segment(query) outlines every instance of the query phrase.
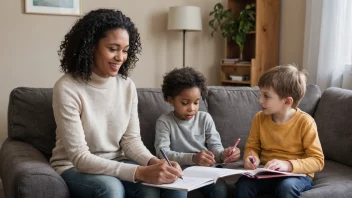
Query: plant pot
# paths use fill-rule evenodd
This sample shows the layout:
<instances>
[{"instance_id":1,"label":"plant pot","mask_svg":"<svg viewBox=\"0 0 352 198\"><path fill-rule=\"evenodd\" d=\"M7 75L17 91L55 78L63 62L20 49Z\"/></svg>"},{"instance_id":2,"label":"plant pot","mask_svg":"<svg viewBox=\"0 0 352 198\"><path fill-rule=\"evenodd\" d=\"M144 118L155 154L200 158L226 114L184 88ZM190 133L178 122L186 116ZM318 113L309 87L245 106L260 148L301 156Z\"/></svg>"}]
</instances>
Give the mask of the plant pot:
<instances>
[{"instance_id":1,"label":"plant pot","mask_svg":"<svg viewBox=\"0 0 352 198\"><path fill-rule=\"evenodd\" d=\"M239 57L239 61L243 61L243 51L240 51Z\"/></svg>"},{"instance_id":2,"label":"plant pot","mask_svg":"<svg viewBox=\"0 0 352 198\"><path fill-rule=\"evenodd\" d=\"M243 61L243 53L244 45L239 45L240 52L239 55L239 60L242 61Z\"/></svg>"}]
</instances>

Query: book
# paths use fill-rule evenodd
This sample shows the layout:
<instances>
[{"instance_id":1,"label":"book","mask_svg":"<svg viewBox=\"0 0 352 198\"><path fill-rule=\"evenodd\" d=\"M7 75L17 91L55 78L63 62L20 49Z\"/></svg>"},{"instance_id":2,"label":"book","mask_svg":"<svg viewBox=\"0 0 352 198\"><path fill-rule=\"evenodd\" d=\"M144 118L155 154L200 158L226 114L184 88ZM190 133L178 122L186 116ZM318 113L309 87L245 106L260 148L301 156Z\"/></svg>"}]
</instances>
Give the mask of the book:
<instances>
[{"instance_id":1,"label":"book","mask_svg":"<svg viewBox=\"0 0 352 198\"><path fill-rule=\"evenodd\" d=\"M237 64L251 64L251 62L249 61L241 61L237 62Z\"/></svg>"},{"instance_id":2,"label":"book","mask_svg":"<svg viewBox=\"0 0 352 198\"><path fill-rule=\"evenodd\" d=\"M272 178L281 177L298 176L306 176L306 174L298 174L286 172L277 171L263 168L257 168L257 169L249 171L242 173L244 175L251 178L261 179Z\"/></svg>"},{"instance_id":3,"label":"book","mask_svg":"<svg viewBox=\"0 0 352 198\"><path fill-rule=\"evenodd\" d=\"M258 168L254 170L233 169L223 168L208 167L196 166L192 166L183 170L183 179L177 179L174 183L157 185L158 184L141 183L144 185L175 190L190 191L211 184L216 183L217 179L228 176L232 175L241 174L251 178L263 179L264 178L286 177L291 176L307 176L304 174L295 174L286 172L282 172L263 168Z\"/></svg>"},{"instance_id":4,"label":"book","mask_svg":"<svg viewBox=\"0 0 352 198\"><path fill-rule=\"evenodd\" d=\"M235 59L222 59L221 62L222 64L229 63L235 63L240 60L237 58L233 58Z\"/></svg>"},{"instance_id":5,"label":"book","mask_svg":"<svg viewBox=\"0 0 352 198\"><path fill-rule=\"evenodd\" d=\"M243 81L244 77L243 79L243 76L231 75L229 76L231 80L236 81Z\"/></svg>"}]
</instances>

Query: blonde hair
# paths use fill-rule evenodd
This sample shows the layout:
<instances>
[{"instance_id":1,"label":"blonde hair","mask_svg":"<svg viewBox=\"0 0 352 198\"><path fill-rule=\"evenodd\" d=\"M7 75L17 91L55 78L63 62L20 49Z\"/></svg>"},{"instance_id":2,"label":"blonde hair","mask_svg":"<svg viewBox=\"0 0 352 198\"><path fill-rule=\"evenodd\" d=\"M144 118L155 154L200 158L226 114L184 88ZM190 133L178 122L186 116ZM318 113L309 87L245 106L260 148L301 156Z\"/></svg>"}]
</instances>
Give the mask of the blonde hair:
<instances>
[{"instance_id":1,"label":"blonde hair","mask_svg":"<svg viewBox=\"0 0 352 198\"><path fill-rule=\"evenodd\" d=\"M293 102L292 107L295 108L299 103L304 96L306 91L306 85L307 77L306 79L307 72L303 70L303 71L298 70L296 65L292 64L277 66L270 69L265 72L260 78L258 84L259 87L269 87L273 88L280 98L284 98L291 97L293 98Z\"/></svg>"}]
</instances>

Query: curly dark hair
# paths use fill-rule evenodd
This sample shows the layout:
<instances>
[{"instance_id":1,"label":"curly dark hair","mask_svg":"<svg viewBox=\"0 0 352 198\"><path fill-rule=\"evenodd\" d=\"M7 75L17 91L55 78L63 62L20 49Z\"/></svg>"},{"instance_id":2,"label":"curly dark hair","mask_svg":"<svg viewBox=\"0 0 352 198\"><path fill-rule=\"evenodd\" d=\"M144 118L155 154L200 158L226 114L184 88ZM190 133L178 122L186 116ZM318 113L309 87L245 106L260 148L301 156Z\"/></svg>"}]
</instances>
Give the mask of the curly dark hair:
<instances>
[{"instance_id":1,"label":"curly dark hair","mask_svg":"<svg viewBox=\"0 0 352 198\"><path fill-rule=\"evenodd\" d=\"M61 57L60 62L61 71L65 73L70 73L75 77L80 77L83 81L88 82L93 70L93 48L100 42L98 41L106 36L107 31L120 28L126 30L129 35L129 47L127 60L123 63L118 72L123 78L127 78L135 66L135 63L139 60L136 55L141 53L141 49L140 36L137 29L132 21L119 10L105 9L98 9L90 12L80 19L79 18L69 32L65 35L65 39L61 43L60 48L57 54Z\"/></svg>"},{"instance_id":2,"label":"curly dark hair","mask_svg":"<svg viewBox=\"0 0 352 198\"><path fill-rule=\"evenodd\" d=\"M179 94L183 90L189 88L198 87L200 90L203 100L205 100L208 91L206 83L206 79L203 75L203 74L197 71L190 67L184 67L186 68L177 69L177 68L166 74L165 74L162 86L162 90L165 101L168 101L168 97L172 97L173 98Z\"/></svg>"}]
</instances>

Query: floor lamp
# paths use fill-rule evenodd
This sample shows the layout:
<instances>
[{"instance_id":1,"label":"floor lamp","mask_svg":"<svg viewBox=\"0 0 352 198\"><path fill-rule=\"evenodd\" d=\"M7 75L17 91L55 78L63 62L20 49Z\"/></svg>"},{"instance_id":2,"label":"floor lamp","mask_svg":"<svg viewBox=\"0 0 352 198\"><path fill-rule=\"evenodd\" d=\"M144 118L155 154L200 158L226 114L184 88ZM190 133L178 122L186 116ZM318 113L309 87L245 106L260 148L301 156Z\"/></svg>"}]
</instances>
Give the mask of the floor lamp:
<instances>
[{"instance_id":1,"label":"floor lamp","mask_svg":"<svg viewBox=\"0 0 352 198\"><path fill-rule=\"evenodd\" d=\"M182 31L183 33L183 67L185 67L185 37L186 31L201 31L202 29L201 15L200 8L195 6L177 6L175 7L171 7L169 8L168 21L168 30L178 31Z\"/></svg>"}]
</instances>

